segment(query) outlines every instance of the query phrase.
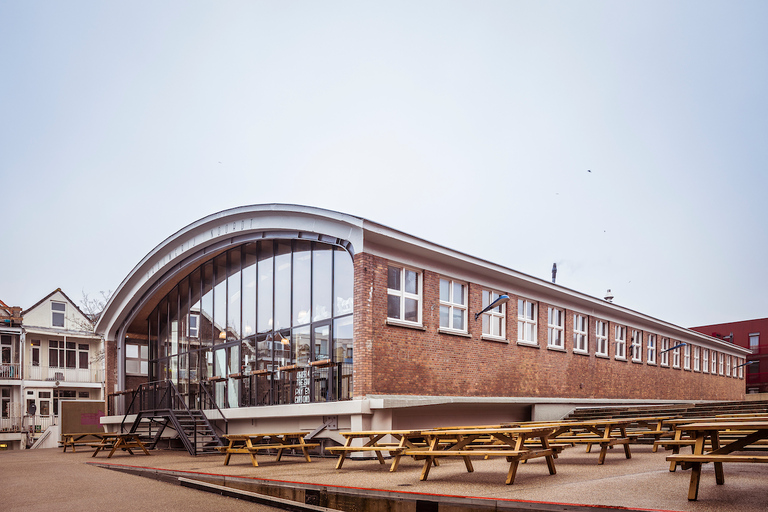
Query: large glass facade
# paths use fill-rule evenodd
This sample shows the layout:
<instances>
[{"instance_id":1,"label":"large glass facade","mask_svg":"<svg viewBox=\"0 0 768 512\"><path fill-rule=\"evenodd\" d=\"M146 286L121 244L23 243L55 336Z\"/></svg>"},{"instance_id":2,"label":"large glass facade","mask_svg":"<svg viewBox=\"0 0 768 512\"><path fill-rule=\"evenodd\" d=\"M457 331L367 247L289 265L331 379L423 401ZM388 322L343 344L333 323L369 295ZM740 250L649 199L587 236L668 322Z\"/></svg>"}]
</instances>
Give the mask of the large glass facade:
<instances>
[{"instance_id":1,"label":"large glass facade","mask_svg":"<svg viewBox=\"0 0 768 512\"><path fill-rule=\"evenodd\" d=\"M147 320L149 333L151 381L173 380L191 408L209 407L211 398L220 408L346 400L352 397L353 346L352 342L353 272L352 258L344 248L324 243L301 240L262 240L239 246L222 253L193 270L162 298Z\"/></svg>"}]
</instances>

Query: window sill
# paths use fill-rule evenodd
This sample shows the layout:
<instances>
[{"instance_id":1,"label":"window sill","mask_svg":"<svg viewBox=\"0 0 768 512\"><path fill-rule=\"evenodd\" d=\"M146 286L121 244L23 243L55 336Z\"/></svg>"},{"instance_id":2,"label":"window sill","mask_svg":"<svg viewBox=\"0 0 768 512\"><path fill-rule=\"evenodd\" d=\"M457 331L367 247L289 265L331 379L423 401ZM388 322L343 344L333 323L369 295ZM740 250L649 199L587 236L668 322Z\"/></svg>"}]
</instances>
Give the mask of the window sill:
<instances>
[{"instance_id":1,"label":"window sill","mask_svg":"<svg viewBox=\"0 0 768 512\"><path fill-rule=\"evenodd\" d=\"M564 347L552 346L547 346L547 350L549 350L559 352L567 353L567 351Z\"/></svg>"},{"instance_id":2,"label":"window sill","mask_svg":"<svg viewBox=\"0 0 768 512\"><path fill-rule=\"evenodd\" d=\"M614 357L614 360L618 361L627 362L627 359L624 357Z\"/></svg>"},{"instance_id":3,"label":"window sill","mask_svg":"<svg viewBox=\"0 0 768 512\"><path fill-rule=\"evenodd\" d=\"M472 336L468 333L464 331L461 331L444 328L438 328L438 333L452 335L461 337L472 338Z\"/></svg>"},{"instance_id":4,"label":"window sill","mask_svg":"<svg viewBox=\"0 0 768 512\"><path fill-rule=\"evenodd\" d=\"M573 353L573 354L577 355L588 356L590 355L588 351L576 350L574 348Z\"/></svg>"},{"instance_id":5,"label":"window sill","mask_svg":"<svg viewBox=\"0 0 768 512\"><path fill-rule=\"evenodd\" d=\"M646 362L647 365L652 366L657 366L657 363L655 362Z\"/></svg>"},{"instance_id":6,"label":"window sill","mask_svg":"<svg viewBox=\"0 0 768 512\"><path fill-rule=\"evenodd\" d=\"M482 340L487 341L502 343L509 344L509 342L506 338L489 335L484 334L481 337Z\"/></svg>"},{"instance_id":7,"label":"window sill","mask_svg":"<svg viewBox=\"0 0 768 512\"><path fill-rule=\"evenodd\" d=\"M393 319L388 318L386 321L386 325L398 327L401 327L425 331L426 329L422 324L404 321Z\"/></svg>"},{"instance_id":8,"label":"window sill","mask_svg":"<svg viewBox=\"0 0 768 512\"><path fill-rule=\"evenodd\" d=\"M632 359L631 363L638 364L642 365L643 363L643 361L642 360L638 360Z\"/></svg>"},{"instance_id":9,"label":"window sill","mask_svg":"<svg viewBox=\"0 0 768 512\"><path fill-rule=\"evenodd\" d=\"M538 344L533 342L525 341L518 340L517 343L518 346L524 346L534 348L541 348Z\"/></svg>"},{"instance_id":10,"label":"window sill","mask_svg":"<svg viewBox=\"0 0 768 512\"><path fill-rule=\"evenodd\" d=\"M610 359L610 356L607 354L595 354L596 359L597 358L600 358L608 360Z\"/></svg>"}]
</instances>

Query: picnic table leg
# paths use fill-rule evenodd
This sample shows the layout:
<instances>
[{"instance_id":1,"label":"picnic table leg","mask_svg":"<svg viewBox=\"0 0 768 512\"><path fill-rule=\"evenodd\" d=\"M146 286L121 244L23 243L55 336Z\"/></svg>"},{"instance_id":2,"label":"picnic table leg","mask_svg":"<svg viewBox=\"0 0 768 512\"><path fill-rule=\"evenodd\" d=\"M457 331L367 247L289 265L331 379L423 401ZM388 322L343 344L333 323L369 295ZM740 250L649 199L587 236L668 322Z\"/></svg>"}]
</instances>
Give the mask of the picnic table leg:
<instances>
[{"instance_id":1,"label":"picnic table leg","mask_svg":"<svg viewBox=\"0 0 768 512\"><path fill-rule=\"evenodd\" d=\"M630 444L631 443L627 442L623 444L625 453L626 459L631 459L631 453ZM621 426L620 431L622 438L627 438L626 429L626 427L622 427Z\"/></svg>"},{"instance_id":2,"label":"picnic table leg","mask_svg":"<svg viewBox=\"0 0 768 512\"><path fill-rule=\"evenodd\" d=\"M719 485L724 485L724 478L723 467L722 462L714 462L714 466L716 479L716 483ZM719 449L719 431L713 431L710 433L711 445L712 451Z\"/></svg>"},{"instance_id":3,"label":"picnic table leg","mask_svg":"<svg viewBox=\"0 0 768 512\"><path fill-rule=\"evenodd\" d=\"M702 464L699 462L695 462L697 463L692 463L690 484L689 487L688 500L693 501L697 500L697 496L698 492L701 473L701 468Z\"/></svg>"},{"instance_id":4,"label":"picnic table leg","mask_svg":"<svg viewBox=\"0 0 768 512\"><path fill-rule=\"evenodd\" d=\"M555 454L554 456L554 452L552 455L546 455L545 457L550 475L556 474L556 470L554 462ZM549 443L547 437L542 437L541 440L542 447L546 450L550 449Z\"/></svg>"},{"instance_id":5,"label":"picnic table leg","mask_svg":"<svg viewBox=\"0 0 768 512\"><path fill-rule=\"evenodd\" d=\"M111 458L117 449L121 444L122 442L122 438L118 437L115 441L109 454L107 458Z\"/></svg>"},{"instance_id":6,"label":"picnic table leg","mask_svg":"<svg viewBox=\"0 0 768 512\"><path fill-rule=\"evenodd\" d=\"M223 464L228 465L232 454L231 450L233 449L233 441L230 441L226 451L225 454L225 460Z\"/></svg>"},{"instance_id":7,"label":"picnic table leg","mask_svg":"<svg viewBox=\"0 0 768 512\"><path fill-rule=\"evenodd\" d=\"M258 467L258 462L256 458L256 451L250 438L246 438L245 445L251 458L253 467Z\"/></svg>"},{"instance_id":8,"label":"picnic table leg","mask_svg":"<svg viewBox=\"0 0 768 512\"><path fill-rule=\"evenodd\" d=\"M300 440L300 445L302 445L301 449L304 455L306 462L311 462L311 459L309 454L308 449L305 445L304 439L302 437Z\"/></svg>"},{"instance_id":9,"label":"picnic table leg","mask_svg":"<svg viewBox=\"0 0 768 512\"><path fill-rule=\"evenodd\" d=\"M510 485L514 483L514 481L519 463L519 459L516 457L514 457L511 463L505 483L506 485Z\"/></svg>"}]
</instances>

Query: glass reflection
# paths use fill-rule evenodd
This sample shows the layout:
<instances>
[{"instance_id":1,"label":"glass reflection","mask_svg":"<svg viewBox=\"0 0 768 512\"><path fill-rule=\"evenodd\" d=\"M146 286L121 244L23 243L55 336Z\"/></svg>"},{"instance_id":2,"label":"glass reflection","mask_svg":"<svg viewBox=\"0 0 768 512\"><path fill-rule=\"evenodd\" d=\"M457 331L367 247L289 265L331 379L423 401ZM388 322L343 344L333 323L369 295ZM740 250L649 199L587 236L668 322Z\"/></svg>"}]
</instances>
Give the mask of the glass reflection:
<instances>
[{"instance_id":1,"label":"glass reflection","mask_svg":"<svg viewBox=\"0 0 768 512\"><path fill-rule=\"evenodd\" d=\"M202 387L207 388L220 408L347 399L352 397L352 362L353 265L351 256L342 248L306 240L262 240L233 248L200 265L163 297L147 319L152 375L153 380L173 379L191 407L206 406ZM415 313L406 298L403 310L406 318ZM403 282L410 292L419 282L409 282L407 270Z\"/></svg>"}]
</instances>

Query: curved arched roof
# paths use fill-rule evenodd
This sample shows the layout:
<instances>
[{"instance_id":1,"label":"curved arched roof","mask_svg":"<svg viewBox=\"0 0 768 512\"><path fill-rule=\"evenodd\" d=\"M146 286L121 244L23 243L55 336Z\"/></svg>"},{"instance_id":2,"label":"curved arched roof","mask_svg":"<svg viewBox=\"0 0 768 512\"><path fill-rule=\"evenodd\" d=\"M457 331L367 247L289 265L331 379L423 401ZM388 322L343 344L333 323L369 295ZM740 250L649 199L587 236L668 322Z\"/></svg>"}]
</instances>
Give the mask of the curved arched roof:
<instances>
[{"instance_id":1,"label":"curved arched roof","mask_svg":"<svg viewBox=\"0 0 768 512\"><path fill-rule=\"evenodd\" d=\"M351 254L363 251L362 218L313 207L278 204L267 204L238 207L213 214L199 220L183 228L167 238L142 259L130 272L111 297L96 326L96 331L109 339L115 339L118 330L139 306L143 296L175 269L182 269L225 248L253 239L282 237L320 240L344 245Z\"/></svg>"},{"instance_id":2,"label":"curved arched roof","mask_svg":"<svg viewBox=\"0 0 768 512\"><path fill-rule=\"evenodd\" d=\"M166 239L145 256L121 283L106 306L94 330L108 339L117 339L118 330L129 320L136 316L148 291L166 284L172 285L172 277L230 247L261 238L304 238L342 245L353 255L366 252L423 268L427 263L431 270L497 288L493 283L504 283L503 289L516 290L538 300L561 300L565 298L575 307L607 319L661 330L671 336L682 335L697 338L711 346L727 347L731 350L744 350L724 342L606 301L424 240L359 217L314 207L282 204L267 204L246 206L225 210L205 217L183 228Z\"/></svg>"}]
</instances>

